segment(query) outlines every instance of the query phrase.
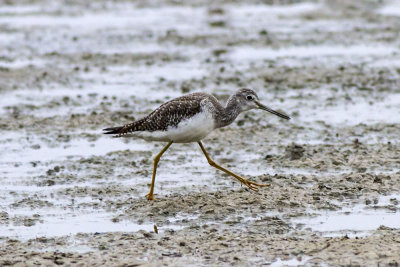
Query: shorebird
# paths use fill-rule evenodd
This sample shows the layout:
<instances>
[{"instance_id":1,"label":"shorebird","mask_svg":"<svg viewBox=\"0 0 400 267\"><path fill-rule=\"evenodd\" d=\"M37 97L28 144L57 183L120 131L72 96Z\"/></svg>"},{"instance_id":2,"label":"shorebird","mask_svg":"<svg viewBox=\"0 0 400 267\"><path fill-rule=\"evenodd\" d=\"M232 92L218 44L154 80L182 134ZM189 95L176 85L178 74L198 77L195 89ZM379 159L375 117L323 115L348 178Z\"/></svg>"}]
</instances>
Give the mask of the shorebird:
<instances>
[{"instance_id":1,"label":"shorebird","mask_svg":"<svg viewBox=\"0 0 400 267\"><path fill-rule=\"evenodd\" d=\"M260 103L257 94L251 89L244 88L239 90L230 97L224 106L213 96L209 94L200 92L188 94L171 100L163 104L145 117L136 121L122 126L103 129L104 134L113 134L117 137L128 137L132 136L141 138L150 141L154 141L167 142L167 145L155 156L153 164L153 170L150 191L146 196L148 200L154 200L154 188L157 166L162 155L173 143L184 143L197 142L210 165L234 177L253 191L258 191L258 187L270 186L267 184L259 184L246 179L217 164L208 154L201 141L211 132L216 129L226 126L232 123L241 112L253 109L262 109L289 121L290 117L272 109Z\"/></svg>"}]
</instances>

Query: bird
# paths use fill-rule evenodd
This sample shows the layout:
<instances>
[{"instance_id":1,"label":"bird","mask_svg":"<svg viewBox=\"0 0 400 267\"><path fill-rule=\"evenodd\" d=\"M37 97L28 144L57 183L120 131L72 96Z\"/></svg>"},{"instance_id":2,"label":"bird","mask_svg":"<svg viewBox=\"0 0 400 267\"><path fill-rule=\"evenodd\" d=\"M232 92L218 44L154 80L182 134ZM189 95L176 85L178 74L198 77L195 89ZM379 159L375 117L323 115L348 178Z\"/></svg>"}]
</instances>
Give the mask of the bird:
<instances>
[{"instance_id":1,"label":"bird","mask_svg":"<svg viewBox=\"0 0 400 267\"><path fill-rule=\"evenodd\" d=\"M164 103L146 116L131 123L116 127L105 128L103 133L113 135L116 137L134 137L143 139L147 141L155 141L167 143L159 153L154 157L152 178L149 192L146 196L148 200L154 200L154 189L157 167L161 157L173 143L186 143L197 142L210 165L234 177L253 191L258 191L260 187L266 187L270 184L259 184L244 178L219 165L210 157L203 144L202 141L209 133L216 129L230 125L236 119L240 113L253 109L260 109L278 116L289 121L290 117L280 112L274 110L261 103L258 96L254 90L246 88L241 88L229 97L225 105L221 104L216 97L210 94L202 92L195 92L175 98Z\"/></svg>"}]
</instances>

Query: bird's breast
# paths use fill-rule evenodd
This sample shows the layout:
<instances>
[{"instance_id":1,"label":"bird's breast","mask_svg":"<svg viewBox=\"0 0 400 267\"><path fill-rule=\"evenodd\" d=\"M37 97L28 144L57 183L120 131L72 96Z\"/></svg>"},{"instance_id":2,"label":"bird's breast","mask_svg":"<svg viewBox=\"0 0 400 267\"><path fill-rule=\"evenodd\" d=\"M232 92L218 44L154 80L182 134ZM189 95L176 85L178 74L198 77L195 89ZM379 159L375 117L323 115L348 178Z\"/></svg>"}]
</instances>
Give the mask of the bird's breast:
<instances>
[{"instance_id":1,"label":"bird's breast","mask_svg":"<svg viewBox=\"0 0 400 267\"><path fill-rule=\"evenodd\" d=\"M182 121L175 127L171 127L167 129L167 134L171 141L178 143L197 142L201 140L207 136L211 132L215 129L215 125L213 117L211 113L205 110L187 119Z\"/></svg>"}]
</instances>

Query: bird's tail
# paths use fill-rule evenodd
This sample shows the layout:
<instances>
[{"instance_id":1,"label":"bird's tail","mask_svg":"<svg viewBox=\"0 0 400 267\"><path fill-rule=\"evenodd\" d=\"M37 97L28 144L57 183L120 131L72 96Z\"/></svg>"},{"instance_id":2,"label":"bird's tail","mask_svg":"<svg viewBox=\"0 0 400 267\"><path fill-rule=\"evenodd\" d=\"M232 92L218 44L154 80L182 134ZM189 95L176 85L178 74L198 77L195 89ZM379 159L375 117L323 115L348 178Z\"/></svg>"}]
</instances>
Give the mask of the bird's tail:
<instances>
[{"instance_id":1,"label":"bird's tail","mask_svg":"<svg viewBox=\"0 0 400 267\"><path fill-rule=\"evenodd\" d=\"M103 129L104 133L103 131L103 134L119 134L124 127L125 126L120 126L118 127L112 127Z\"/></svg>"},{"instance_id":2,"label":"bird's tail","mask_svg":"<svg viewBox=\"0 0 400 267\"><path fill-rule=\"evenodd\" d=\"M121 137L130 133L143 130L142 124L143 124L145 120L143 119L131 123L123 126L113 127L103 129L104 132L102 133L107 134L113 134L117 135L114 137Z\"/></svg>"}]
</instances>

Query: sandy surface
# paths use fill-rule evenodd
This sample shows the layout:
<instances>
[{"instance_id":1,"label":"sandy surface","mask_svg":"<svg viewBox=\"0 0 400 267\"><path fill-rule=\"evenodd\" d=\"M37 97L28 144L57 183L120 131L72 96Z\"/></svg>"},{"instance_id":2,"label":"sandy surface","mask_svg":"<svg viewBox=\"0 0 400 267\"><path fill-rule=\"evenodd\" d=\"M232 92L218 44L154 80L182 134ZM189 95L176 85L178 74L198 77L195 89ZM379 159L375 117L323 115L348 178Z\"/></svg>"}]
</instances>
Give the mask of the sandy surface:
<instances>
[{"instance_id":1,"label":"sandy surface","mask_svg":"<svg viewBox=\"0 0 400 267\"><path fill-rule=\"evenodd\" d=\"M400 5L389 1L330 1L326 3L303 2L278 5L217 1L210 5L203 1L195 1L189 5L166 1L66 3L35 1L5 1L0 6L0 213L0 265L160 266L165 265L185 266L334 265L398 265L400 261L400 57ZM159 165L154 201L146 201L152 170L152 158L164 145L131 139L114 139L101 135L101 129L126 123L145 115L164 101L188 92L201 91L212 93L223 101L235 90L243 86L255 89L264 103L291 116L289 123L259 111L251 111L241 115L231 126L215 131L203 141L215 161L252 180L272 185L255 193L243 187L234 179L210 167L196 144L174 144L164 155Z\"/></svg>"}]
</instances>

